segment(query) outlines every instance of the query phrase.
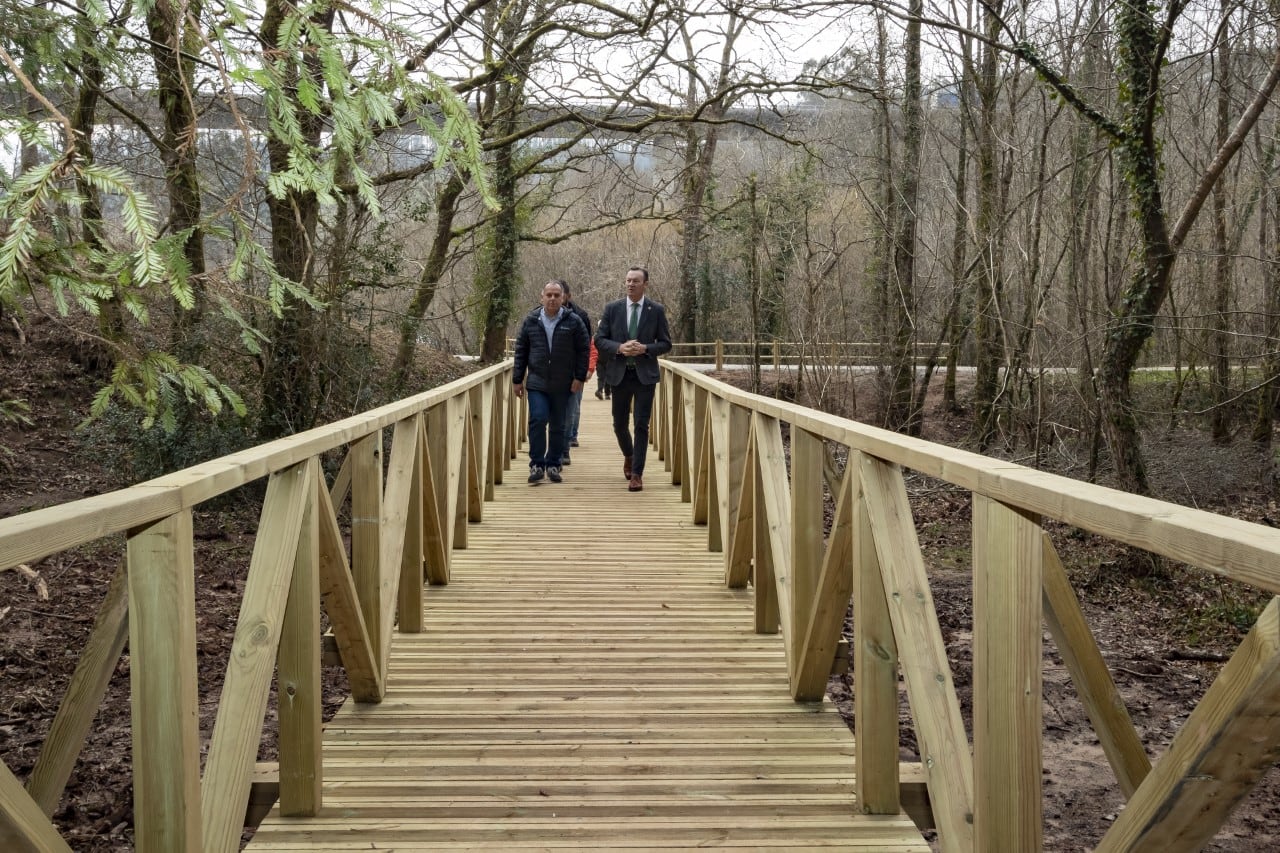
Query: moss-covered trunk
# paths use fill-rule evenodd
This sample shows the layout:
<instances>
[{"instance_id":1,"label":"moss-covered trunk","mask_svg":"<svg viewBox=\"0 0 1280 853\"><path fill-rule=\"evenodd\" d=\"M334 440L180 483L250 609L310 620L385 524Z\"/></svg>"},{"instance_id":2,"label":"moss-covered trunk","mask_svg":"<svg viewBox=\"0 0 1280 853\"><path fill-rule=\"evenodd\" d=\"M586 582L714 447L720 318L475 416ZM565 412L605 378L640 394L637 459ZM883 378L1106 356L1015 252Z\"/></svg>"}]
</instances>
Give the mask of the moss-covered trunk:
<instances>
[{"instance_id":1,"label":"moss-covered trunk","mask_svg":"<svg viewBox=\"0 0 1280 853\"><path fill-rule=\"evenodd\" d=\"M261 384L260 437L269 440L306 429L315 424L319 406L318 393L322 356L316 352L316 317L311 307L293 297L286 300L281 314L271 322ZM315 245L320 203L313 192L291 188L278 197L268 192L267 203L271 226L272 258L277 273L311 291L315 280ZM290 141L280 134L269 131L267 139L268 162L273 174L289 170ZM276 44L287 10L282 0L269 0L262 28L262 39L265 44ZM304 143L313 148L319 144L323 118L296 105L294 111L298 119ZM295 65L286 71L286 89L296 92L296 80L302 73L320 77L318 66ZM316 14L315 24L327 28L332 26L334 11L324 9Z\"/></svg>"}]
</instances>

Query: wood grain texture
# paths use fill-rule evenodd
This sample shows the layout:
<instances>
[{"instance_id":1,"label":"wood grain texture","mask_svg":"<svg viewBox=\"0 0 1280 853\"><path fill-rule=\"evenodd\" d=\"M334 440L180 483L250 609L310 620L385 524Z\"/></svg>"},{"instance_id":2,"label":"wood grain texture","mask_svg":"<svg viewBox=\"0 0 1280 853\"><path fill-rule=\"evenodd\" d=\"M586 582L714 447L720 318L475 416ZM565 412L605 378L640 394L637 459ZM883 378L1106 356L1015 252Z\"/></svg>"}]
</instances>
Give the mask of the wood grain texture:
<instances>
[{"instance_id":1,"label":"wood grain texture","mask_svg":"<svg viewBox=\"0 0 1280 853\"><path fill-rule=\"evenodd\" d=\"M201 850L200 759L193 538L193 519L189 510L132 532L127 544L129 634L134 778L135 845L142 853Z\"/></svg>"},{"instance_id":2,"label":"wood grain texture","mask_svg":"<svg viewBox=\"0 0 1280 853\"><path fill-rule=\"evenodd\" d=\"M251 840L248 850L463 850L682 849L719 845L745 850L927 851L928 847L907 816L860 816L854 802L853 738L830 702L792 702L781 637L754 634L750 591L724 588L723 559L706 551L705 528L693 524L676 488L653 478L641 493L630 493L617 473L619 456L608 425L608 403L584 398L582 440L562 484L500 486L482 524L471 526L468 550L454 553L451 585L426 590L423 634L395 634L386 698L377 706L346 703L325 731L324 807L315 819L288 819L273 811Z\"/></svg>"},{"instance_id":3,"label":"wood grain texture","mask_svg":"<svg viewBox=\"0 0 1280 853\"><path fill-rule=\"evenodd\" d=\"M1039 518L976 494L972 503L974 600L973 688L974 848L992 853L1034 853L1042 848L1041 742L1043 727L1042 696L1042 536Z\"/></svg>"},{"instance_id":4,"label":"wood grain texture","mask_svg":"<svg viewBox=\"0 0 1280 853\"><path fill-rule=\"evenodd\" d=\"M929 791L939 831L939 843L944 853L971 853L973 849L973 763L947 654L900 467L862 454L859 460L865 504L870 518L878 561L923 764L927 767Z\"/></svg>"},{"instance_id":5,"label":"wood grain texture","mask_svg":"<svg viewBox=\"0 0 1280 853\"><path fill-rule=\"evenodd\" d=\"M240 838L237 818L245 814L268 699L304 516L314 493L319 464L313 459L270 477L259 524L259 532L251 559L201 786L202 844L205 853L237 850Z\"/></svg>"}]
</instances>

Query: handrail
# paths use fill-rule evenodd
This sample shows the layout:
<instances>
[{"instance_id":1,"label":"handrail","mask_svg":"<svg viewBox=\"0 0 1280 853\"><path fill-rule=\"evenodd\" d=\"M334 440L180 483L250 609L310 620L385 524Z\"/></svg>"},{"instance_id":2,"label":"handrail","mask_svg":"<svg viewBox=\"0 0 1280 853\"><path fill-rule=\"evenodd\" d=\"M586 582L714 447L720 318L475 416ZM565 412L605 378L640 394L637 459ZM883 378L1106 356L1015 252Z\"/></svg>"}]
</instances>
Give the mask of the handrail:
<instances>
[{"instance_id":1,"label":"handrail","mask_svg":"<svg viewBox=\"0 0 1280 853\"><path fill-rule=\"evenodd\" d=\"M1266 589L1280 593L1280 531L1082 482L908 437L733 388L691 369L665 361L651 438L698 522L708 525L708 548L724 552L727 586L754 585L757 632L783 632L792 694L798 700L819 700L839 642L843 613L853 593L857 800L867 813L898 813L898 669L906 684L941 847L946 852L1041 850L1041 631L1047 621L1129 803L1098 850L1200 850L1268 767L1280 738L1280 598L1273 599L1156 766L1150 767L1041 521L1048 517ZM910 468L973 492L974 672L972 745L964 727L901 469ZM823 481L827 478L836 509L830 536L823 540ZM843 476L827 466L826 441L849 449ZM790 466L780 429L790 424Z\"/></svg>"},{"instance_id":2,"label":"handrail","mask_svg":"<svg viewBox=\"0 0 1280 853\"><path fill-rule=\"evenodd\" d=\"M323 603L355 701L376 702L385 694L392 624L404 632L421 631L423 582L447 583L452 550L465 547L467 521L478 521L517 448L520 411L510 392L509 361L415 396L318 428L242 451L122 490L0 520L0 570L116 534L126 533L125 561L109 591L26 788L0 764L0 837L20 848L69 850L50 821L129 632L136 850L147 851L232 851L238 848L273 672L279 688L279 789L284 814L315 814L320 807L320 614ZM196 600L192 513L203 501L264 477L268 484L203 776L196 677ZM332 486L325 482L319 456L346 446L349 452ZM350 491L350 558L336 511ZM383 466L383 429L393 428L389 463Z\"/></svg>"}]
</instances>

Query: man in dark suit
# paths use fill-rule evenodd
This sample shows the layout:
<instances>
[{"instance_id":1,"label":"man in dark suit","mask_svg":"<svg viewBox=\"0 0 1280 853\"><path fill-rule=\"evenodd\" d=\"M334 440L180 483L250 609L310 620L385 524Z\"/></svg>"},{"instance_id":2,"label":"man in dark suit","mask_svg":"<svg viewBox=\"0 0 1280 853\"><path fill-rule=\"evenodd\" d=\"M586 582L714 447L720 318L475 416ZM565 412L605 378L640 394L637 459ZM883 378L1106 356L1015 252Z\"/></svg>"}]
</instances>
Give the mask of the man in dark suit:
<instances>
[{"instance_id":1,"label":"man in dark suit","mask_svg":"<svg viewBox=\"0 0 1280 853\"><path fill-rule=\"evenodd\" d=\"M672 344L664 306L644 297L650 275L643 267L632 267L626 274L626 298L606 304L595 338L596 349L606 364L600 371L611 391L614 430L624 459L623 471L630 492L642 491L651 411L657 383L661 379L656 357L670 351ZM628 423L634 401L634 436Z\"/></svg>"}]
</instances>

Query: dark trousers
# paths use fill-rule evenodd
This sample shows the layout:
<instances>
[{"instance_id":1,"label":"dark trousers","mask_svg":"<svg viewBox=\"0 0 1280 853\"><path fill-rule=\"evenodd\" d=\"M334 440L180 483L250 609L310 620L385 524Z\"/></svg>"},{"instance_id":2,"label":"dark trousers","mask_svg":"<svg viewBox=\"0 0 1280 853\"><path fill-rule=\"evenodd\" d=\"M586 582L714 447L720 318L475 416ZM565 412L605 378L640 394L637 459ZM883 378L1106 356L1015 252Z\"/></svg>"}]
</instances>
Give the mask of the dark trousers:
<instances>
[{"instance_id":1,"label":"dark trousers","mask_svg":"<svg viewBox=\"0 0 1280 853\"><path fill-rule=\"evenodd\" d=\"M656 385L647 385L640 382L634 370L627 370L622 381L612 387L612 409L614 432L623 455L632 457L632 472L636 477L643 474L648 443L649 426ZM628 421L634 402L634 438Z\"/></svg>"},{"instance_id":2,"label":"dark trousers","mask_svg":"<svg viewBox=\"0 0 1280 853\"><path fill-rule=\"evenodd\" d=\"M553 393L529 389L526 393L528 400L528 429L530 465L543 467L560 465L562 457L567 448L566 419L570 395L568 391Z\"/></svg>"}]
</instances>

